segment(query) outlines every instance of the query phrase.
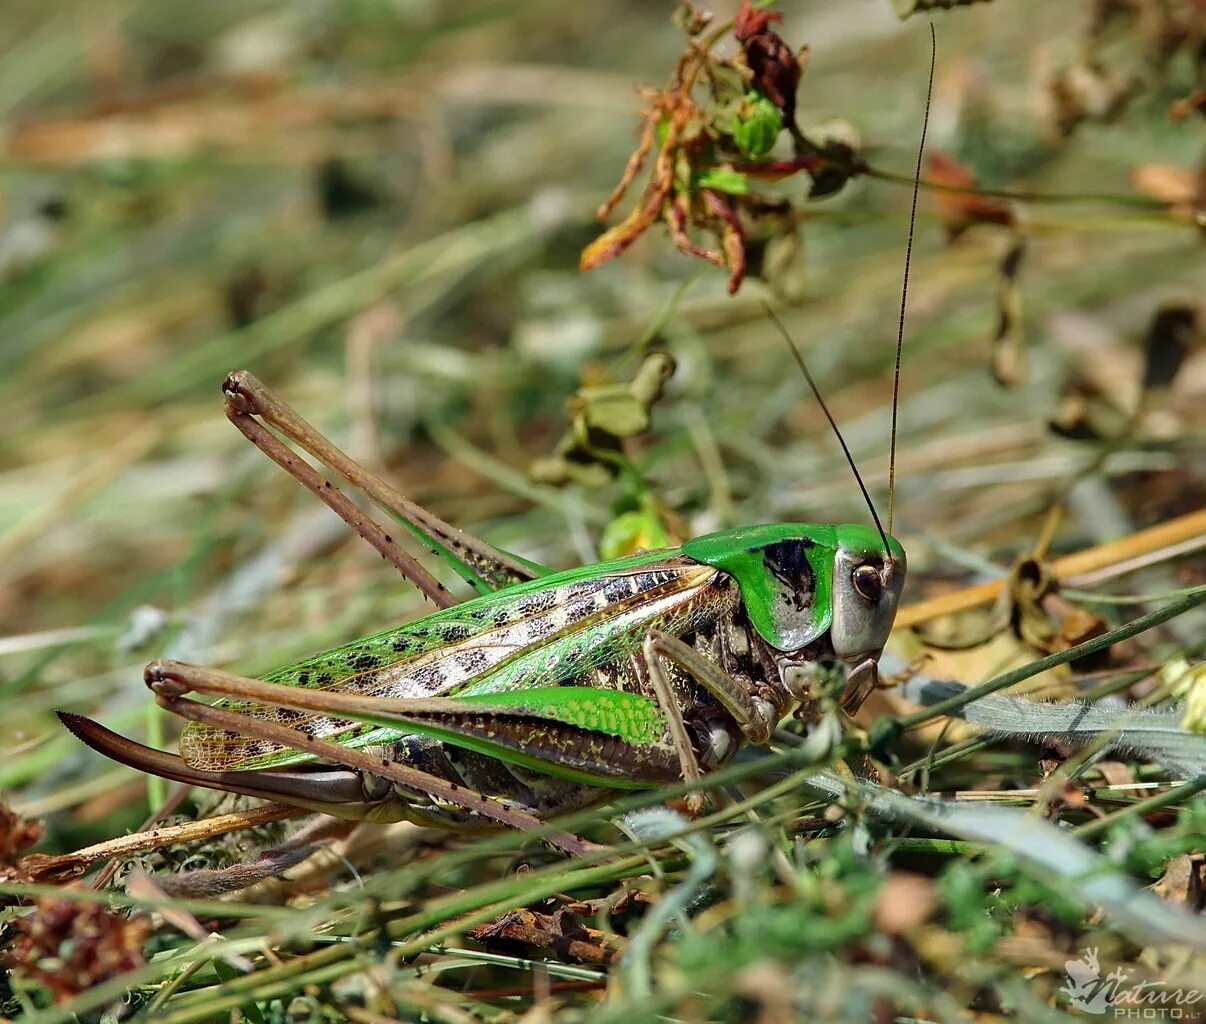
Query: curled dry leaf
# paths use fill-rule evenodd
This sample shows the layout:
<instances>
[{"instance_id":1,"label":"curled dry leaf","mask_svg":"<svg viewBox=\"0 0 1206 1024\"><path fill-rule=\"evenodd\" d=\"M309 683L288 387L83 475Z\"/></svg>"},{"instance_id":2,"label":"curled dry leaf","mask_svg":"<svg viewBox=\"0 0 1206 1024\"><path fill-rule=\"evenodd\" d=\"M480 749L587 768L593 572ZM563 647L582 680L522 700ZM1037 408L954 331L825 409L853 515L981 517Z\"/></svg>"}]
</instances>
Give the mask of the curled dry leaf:
<instances>
[{"instance_id":1,"label":"curled dry leaf","mask_svg":"<svg viewBox=\"0 0 1206 1024\"><path fill-rule=\"evenodd\" d=\"M780 111L785 125L795 127L796 96L801 74L800 60L788 44L770 28L771 22L782 22L783 13L751 9L750 0L743 0L743 4L735 18L733 31L735 37L741 45L745 62L751 73L755 90L770 100Z\"/></svg>"},{"instance_id":2,"label":"curled dry leaf","mask_svg":"<svg viewBox=\"0 0 1206 1024\"><path fill-rule=\"evenodd\" d=\"M1142 90L1142 80L1134 74L1113 68L1108 68L1092 60L1086 60L1063 69L1052 78L1049 88L1054 132L1060 138L1067 138L1079 124L1087 120L1107 122L1119 116L1125 108Z\"/></svg>"},{"instance_id":3,"label":"curled dry leaf","mask_svg":"<svg viewBox=\"0 0 1206 1024\"><path fill-rule=\"evenodd\" d=\"M1131 172L1131 184L1138 192L1161 200L1168 204L1170 215L1178 220L1194 225L1206 232L1206 161L1195 170L1165 164L1149 163L1136 165Z\"/></svg>"},{"instance_id":4,"label":"curled dry leaf","mask_svg":"<svg viewBox=\"0 0 1206 1024\"><path fill-rule=\"evenodd\" d=\"M954 243L971 227L980 223L1011 229L1012 236L998 266L997 285L997 325L992 338L991 368L995 379L1004 386L1019 386L1027 380L1028 364L1023 325L1023 310L1018 278L1026 251L1025 240L1016 232L1018 221L1014 206L1009 202L975 193L980 184L972 170L949 154L939 151L927 158L926 182L939 187L934 193L934 200L949 242Z\"/></svg>"},{"instance_id":5,"label":"curled dry leaf","mask_svg":"<svg viewBox=\"0 0 1206 1024\"><path fill-rule=\"evenodd\" d=\"M1200 913L1206 903L1206 856L1199 854L1183 854L1170 860L1163 875L1153 886L1154 891L1168 902L1180 904L1195 913Z\"/></svg>"},{"instance_id":6,"label":"curled dry leaf","mask_svg":"<svg viewBox=\"0 0 1206 1024\"><path fill-rule=\"evenodd\" d=\"M1131 418L1128 412L1120 407L1115 396L1105 391L1091 380L1078 375L1069 380L1064 387L1056 407L1047 423L1053 433L1070 440L1098 441L1119 436L1125 429Z\"/></svg>"},{"instance_id":7,"label":"curled dry leaf","mask_svg":"<svg viewBox=\"0 0 1206 1024\"><path fill-rule=\"evenodd\" d=\"M1013 207L1005 201L977 194L973 191L959 191L976 189L979 184L975 173L946 152L936 151L927 160L926 181L942 188L933 194L939 215L950 241L956 240L972 225L982 223L1014 227L1016 219Z\"/></svg>"},{"instance_id":8,"label":"curled dry leaf","mask_svg":"<svg viewBox=\"0 0 1206 1024\"><path fill-rule=\"evenodd\" d=\"M992 339L992 373L998 383L1007 386L1019 386L1028 380L1028 358L1025 340L1022 299L1018 279L1026 249L1025 241L1019 237L1014 239L1000 261L997 280L997 326Z\"/></svg>"},{"instance_id":9,"label":"curled dry leaf","mask_svg":"<svg viewBox=\"0 0 1206 1024\"><path fill-rule=\"evenodd\" d=\"M1172 102L1169 107L1169 116L1175 120L1180 121L1185 120L1195 114L1206 114L1206 89L1196 89L1187 95Z\"/></svg>"},{"instance_id":10,"label":"curled dry leaf","mask_svg":"<svg viewBox=\"0 0 1206 1024\"><path fill-rule=\"evenodd\" d=\"M1204 340L1197 308L1187 305L1171 304L1159 308L1149 325L1144 342L1145 355L1143 385L1146 391L1170 388L1189 354L1194 350L1202 347Z\"/></svg>"},{"instance_id":11,"label":"curled dry leaf","mask_svg":"<svg viewBox=\"0 0 1206 1024\"><path fill-rule=\"evenodd\" d=\"M584 925L570 908L562 907L550 914L523 908L509 912L495 920L475 927L468 932L474 939L487 944L492 941L503 940L539 950L555 952L561 957L580 963L605 964L612 962L618 951L618 942L615 936Z\"/></svg>"},{"instance_id":12,"label":"curled dry leaf","mask_svg":"<svg viewBox=\"0 0 1206 1024\"><path fill-rule=\"evenodd\" d=\"M1059 71L1050 82L1053 127L1060 137L1067 137L1083 120L1108 121L1118 116L1134 98L1167 85L1173 78L1169 66L1182 55L1189 57L1187 63L1200 65L1203 34L1201 0L1091 0L1080 60ZM1199 89L1169 107L1172 117L1185 117L1202 103Z\"/></svg>"}]
</instances>

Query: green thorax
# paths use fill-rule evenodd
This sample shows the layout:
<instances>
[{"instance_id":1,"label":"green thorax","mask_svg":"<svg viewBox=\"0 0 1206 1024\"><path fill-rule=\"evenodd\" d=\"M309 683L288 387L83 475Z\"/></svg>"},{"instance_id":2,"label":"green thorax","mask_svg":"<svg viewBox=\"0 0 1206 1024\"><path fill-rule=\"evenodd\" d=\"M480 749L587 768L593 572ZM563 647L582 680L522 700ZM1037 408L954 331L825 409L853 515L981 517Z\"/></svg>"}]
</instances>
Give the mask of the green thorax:
<instances>
[{"instance_id":1,"label":"green thorax","mask_svg":"<svg viewBox=\"0 0 1206 1024\"><path fill-rule=\"evenodd\" d=\"M682 551L694 560L716 567L736 579L752 625L769 644L782 651L796 651L824 634L832 620L832 571L836 541L834 526L810 524L769 524L720 532L689 540Z\"/></svg>"},{"instance_id":2,"label":"green thorax","mask_svg":"<svg viewBox=\"0 0 1206 1024\"><path fill-rule=\"evenodd\" d=\"M798 651L823 635L831 626L833 615L833 575L835 558L839 549L856 556L885 553L883 540L874 528L853 524L834 525L789 523L752 526L715 533L688 541L681 547L684 554L695 560L717 568L736 579L752 625L768 643L780 651ZM903 548L892 538L888 538L888 556L903 559Z\"/></svg>"}]
</instances>

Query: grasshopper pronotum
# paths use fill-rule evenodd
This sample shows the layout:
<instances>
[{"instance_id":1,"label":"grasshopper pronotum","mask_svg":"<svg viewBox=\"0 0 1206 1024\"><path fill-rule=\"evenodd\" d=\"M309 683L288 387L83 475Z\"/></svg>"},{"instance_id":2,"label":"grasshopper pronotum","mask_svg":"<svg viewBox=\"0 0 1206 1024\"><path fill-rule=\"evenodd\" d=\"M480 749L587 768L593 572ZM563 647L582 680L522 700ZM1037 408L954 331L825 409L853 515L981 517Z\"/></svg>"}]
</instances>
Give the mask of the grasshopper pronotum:
<instances>
[{"instance_id":1,"label":"grasshopper pronotum","mask_svg":"<svg viewBox=\"0 0 1206 1024\"><path fill-rule=\"evenodd\" d=\"M342 452L245 370L231 374L224 383L227 416L259 448L325 502L439 607L418 620L278 670L259 680L171 661L148 664L144 677L162 706L189 720L178 756L146 748L76 714L60 713L64 724L88 745L121 762L181 782L264 798L349 819L403 820L457 827L489 819L519 828L604 799L609 792L692 780L726 762L744 742L764 743L786 715L813 717L835 703L817 693L808 669L829 658L846 667L845 682L835 701L853 712L875 686L878 658L892 626L906 572L904 548L882 525L845 444L794 344L786 341L839 438L875 525L790 523L743 527L689 540L680 546L555 573L463 533L413 503ZM461 603L325 476L280 440L279 433L332 473L360 490L462 576L478 594ZM899 379L908 253L895 367ZM211 706L185 698L190 690L223 698ZM582 847L572 836L552 838L571 852ZM897 391L894 386L892 461L894 478Z\"/></svg>"}]
</instances>

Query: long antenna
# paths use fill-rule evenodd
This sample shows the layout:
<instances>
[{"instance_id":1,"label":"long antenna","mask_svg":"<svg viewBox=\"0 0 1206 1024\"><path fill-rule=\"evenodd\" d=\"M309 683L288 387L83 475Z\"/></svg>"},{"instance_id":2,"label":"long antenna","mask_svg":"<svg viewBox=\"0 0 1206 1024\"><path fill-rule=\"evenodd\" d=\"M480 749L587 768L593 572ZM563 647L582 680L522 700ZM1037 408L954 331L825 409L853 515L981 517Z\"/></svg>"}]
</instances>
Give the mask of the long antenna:
<instances>
[{"instance_id":1,"label":"long antenna","mask_svg":"<svg viewBox=\"0 0 1206 1024\"><path fill-rule=\"evenodd\" d=\"M827 419L840 445L864 498L884 545L885 555L891 556L888 538L850 450L835 420L821 394L797 346L784 325L770 305L764 302L767 314L782 336L807 382L815 398Z\"/></svg>"},{"instance_id":2,"label":"long antenna","mask_svg":"<svg viewBox=\"0 0 1206 1024\"><path fill-rule=\"evenodd\" d=\"M931 39L931 53L926 102L915 171L913 192L903 277L894 370L891 418L887 519L889 532L893 529L894 513L898 411L903 345L911 256L914 238L920 179L931 104L936 61L936 35L932 20L929 24Z\"/></svg>"}]
</instances>

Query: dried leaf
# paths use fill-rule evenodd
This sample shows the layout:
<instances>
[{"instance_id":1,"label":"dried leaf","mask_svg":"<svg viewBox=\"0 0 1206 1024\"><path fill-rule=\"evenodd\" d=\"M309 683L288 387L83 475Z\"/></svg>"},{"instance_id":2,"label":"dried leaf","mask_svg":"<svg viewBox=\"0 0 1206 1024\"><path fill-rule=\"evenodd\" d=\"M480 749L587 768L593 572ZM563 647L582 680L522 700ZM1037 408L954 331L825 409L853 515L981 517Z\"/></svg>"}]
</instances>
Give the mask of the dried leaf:
<instances>
[{"instance_id":1,"label":"dried leaf","mask_svg":"<svg viewBox=\"0 0 1206 1024\"><path fill-rule=\"evenodd\" d=\"M1202 162L1196 171L1167 164L1147 163L1135 166L1131 173L1131 184L1138 192L1162 200L1169 205L1171 215L1176 219L1206 228L1206 162Z\"/></svg>"},{"instance_id":2,"label":"dried leaf","mask_svg":"<svg viewBox=\"0 0 1206 1024\"><path fill-rule=\"evenodd\" d=\"M1154 892L1169 903L1178 904L1195 913L1200 913L1206 900L1206 858L1202 855L1183 854L1170 860L1163 875L1153 886Z\"/></svg>"},{"instance_id":3,"label":"dried leaf","mask_svg":"<svg viewBox=\"0 0 1206 1024\"><path fill-rule=\"evenodd\" d=\"M1007 386L1019 386L1028 380L1028 361L1023 326L1021 294L1017 280L1025 249L1025 241L1018 237L1001 260L997 285L998 323L993 339L992 372L998 383Z\"/></svg>"},{"instance_id":4,"label":"dried leaf","mask_svg":"<svg viewBox=\"0 0 1206 1024\"><path fill-rule=\"evenodd\" d=\"M1169 388L1190 352L1202 345L1203 338L1198 322L1198 312L1195 307L1183 305L1169 305L1160 309L1153 318L1145 338L1145 357L1143 385L1145 390Z\"/></svg>"},{"instance_id":5,"label":"dried leaf","mask_svg":"<svg viewBox=\"0 0 1206 1024\"><path fill-rule=\"evenodd\" d=\"M926 876L904 871L892 872L876 894L873 914L877 930L888 935L901 935L911 931L924 923L932 913L937 903L937 895L933 883Z\"/></svg>"},{"instance_id":6,"label":"dried leaf","mask_svg":"<svg viewBox=\"0 0 1206 1024\"><path fill-rule=\"evenodd\" d=\"M1172 102L1169 107L1169 116L1173 119L1179 121L1185 120L1195 113L1199 114L1206 113L1206 89L1196 89L1186 96Z\"/></svg>"},{"instance_id":7,"label":"dried leaf","mask_svg":"<svg viewBox=\"0 0 1206 1024\"><path fill-rule=\"evenodd\" d=\"M579 266L582 271L591 270L619 256L657 221L660 210L660 203L646 202L632 210L622 222L606 230L584 248L580 255Z\"/></svg>"},{"instance_id":8,"label":"dried leaf","mask_svg":"<svg viewBox=\"0 0 1206 1024\"><path fill-rule=\"evenodd\" d=\"M802 68L795 53L782 38L769 27L771 22L782 21L783 13L751 9L750 0L744 0L734 20L734 36L742 45L744 59L752 74L753 85L759 94L766 97L781 111L783 123L789 127L795 125L796 97Z\"/></svg>"},{"instance_id":9,"label":"dried leaf","mask_svg":"<svg viewBox=\"0 0 1206 1024\"><path fill-rule=\"evenodd\" d=\"M728 290L729 294L736 294L745 276L746 264L744 233L740 220L735 210L717 192L704 188L700 193L710 211L721 223L721 242L726 264L730 271Z\"/></svg>"},{"instance_id":10,"label":"dried leaf","mask_svg":"<svg viewBox=\"0 0 1206 1024\"><path fill-rule=\"evenodd\" d=\"M583 925L569 908L561 908L551 914L542 913L525 908L506 913L496 920L472 928L468 934L480 942L503 940L520 943L533 948L555 952L559 957L580 963L607 964L615 960L618 943L615 936Z\"/></svg>"},{"instance_id":11,"label":"dried leaf","mask_svg":"<svg viewBox=\"0 0 1206 1024\"><path fill-rule=\"evenodd\" d=\"M1121 408L1115 399L1104 392L1092 382L1077 376L1070 380L1065 386L1056 409L1048 421L1049 428L1057 435L1072 440L1096 441L1119 436L1125 428L1131 417L1126 410Z\"/></svg>"},{"instance_id":12,"label":"dried leaf","mask_svg":"<svg viewBox=\"0 0 1206 1024\"><path fill-rule=\"evenodd\" d=\"M28 820L16 813L4 802L0 799L0 866L12 866L24 851L38 842L44 834L45 828L41 822Z\"/></svg>"},{"instance_id":13,"label":"dried leaf","mask_svg":"<svg viewBox=\"0 0 1206 1024\"><path fill-rule=\"evenodd\" d=\"M934 193L934 200L950 241L957 240L972 224L983 223L1012 226L1016 221L1012 207L1006 202L966 191L951 191L947 189L975 189L978 185L977 178L971 170L948 154L938 151L931 154L927 162L926 181L945 187Z\"/></svg>"},{"instance_id":14,"label":"dried leaf","mask_svg":"<svg viewBox=\"0 0 1206 1024\"><path fill-rule=\"evenodd\" d=\"M1117 117L1142 88L1142 82L1137 76L1117 70L1111 71L1090 59L1064 69L1053 77L1050 87L1055 132L1062 138L1066 138L1081 122L1088 120L1107 122Z\"/></svg>"},{"instance_id":15,"label":"dried leaf","mask_svg":"<svg viewBox=\"0 0 1206 1024\"><path fill-rule=\"evenodd\" d=\"M795 123L796 94L807 48L798 55L768 26L783 15L755 8L746 0L736 15L733 30L742 50L737 57L722 57L712 52L721 37L698 38L704 21L689 8L676 19L694 33L665 90L647 92L641 137L616 187L597 212L605 219L630 187L655 146L660 149L639 202L621 223L606 230L580 253L580 268L587 271L621 255L659 220L664 221L677 248L686 255L727 267L730 293L737 292L748 270L747 227L759 229L762 245L771 231L795 232L795 222L777 215L778 202L769 202L752 188L768 172L774 179L807 171L814 177L811 195L824 195L839 188L863 167L849 146L821 146L804 138ZM796 152L793 161L768 159L784 127L792 134ZM694 240L693 233L702 230L719 236L719 247L711 248ZM708 99L696 101L697 85L708 83Z\"/></svg>"}]
</instances>

